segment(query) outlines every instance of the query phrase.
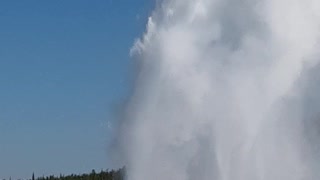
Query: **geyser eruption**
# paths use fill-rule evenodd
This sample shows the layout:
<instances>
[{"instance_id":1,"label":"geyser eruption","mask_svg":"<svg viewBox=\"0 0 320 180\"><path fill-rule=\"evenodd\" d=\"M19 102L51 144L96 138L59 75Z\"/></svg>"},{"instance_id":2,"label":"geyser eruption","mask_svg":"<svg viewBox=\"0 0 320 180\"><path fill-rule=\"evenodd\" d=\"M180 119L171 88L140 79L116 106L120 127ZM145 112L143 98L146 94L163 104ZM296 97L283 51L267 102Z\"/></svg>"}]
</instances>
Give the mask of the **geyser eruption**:
<instances>
[{"instance_id":1,"label":"geyser eruption","mask_svg":"<svg viewBox=\"0 0 320 180\"><path fill-rule=\"evenodd\" d=\"M122 127L123 141L128 169L128 180L272 180L314 180L319 178L315 170L314 156L315 152L306 129L303 108L305 83L301 83L318 62L320 30L320 0L162 0L149 19L146 32L141 39L137 40L131 51L132 55L137 59L139 64L134 91L126 110L126 119Z\"/></svg>"}]
</instances>

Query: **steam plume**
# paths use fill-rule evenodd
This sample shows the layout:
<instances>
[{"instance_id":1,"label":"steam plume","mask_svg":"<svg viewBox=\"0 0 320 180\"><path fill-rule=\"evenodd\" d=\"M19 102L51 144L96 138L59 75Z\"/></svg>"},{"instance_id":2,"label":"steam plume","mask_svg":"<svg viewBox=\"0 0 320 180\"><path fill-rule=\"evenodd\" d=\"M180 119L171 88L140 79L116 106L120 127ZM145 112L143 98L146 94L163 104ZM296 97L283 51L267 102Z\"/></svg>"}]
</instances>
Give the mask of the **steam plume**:
<instances>
[{"instance_id":1,"label":"steam plume","mask_svg":"<svg viewBox=\"0 0 320 180\"><path fill-rule=\"evenodd\" d=\"M313 145L318 133L313 127L316 121L316 108L306 108L309 100L316 94L318 87L310 85L312 75L316 75L319 55L320 17L320 0L162 0L149 19L146 32L132 47L131 54L138 60L139 66L134 91L126 110L126 120L122 127L124 148L128 166L128 180L290 180L319 179L316 170L317 147Z\"/></svg>"}]
</instances>

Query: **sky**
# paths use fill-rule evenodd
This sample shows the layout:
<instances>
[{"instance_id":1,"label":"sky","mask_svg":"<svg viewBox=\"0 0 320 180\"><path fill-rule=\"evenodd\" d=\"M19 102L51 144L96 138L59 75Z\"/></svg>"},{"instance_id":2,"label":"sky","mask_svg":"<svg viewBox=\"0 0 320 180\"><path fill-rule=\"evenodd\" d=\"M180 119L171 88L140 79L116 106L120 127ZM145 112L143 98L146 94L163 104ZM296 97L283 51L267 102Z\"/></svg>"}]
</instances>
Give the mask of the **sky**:
<instances>
[{"instance_id":1,"label":"sky","mask_svg":"<svg viewBox=\"0 0 320 180\"><path fill-rule=\"evenodd\" d=\"M107 151L108 143L112 140L113 134L112 128L116 121L115 109L128 95L132 61L129 56L129 51L135 39L143 33L148 15L154 5L154 1L146 0L60 0L50 1L30 0L26 1L2 0L0 4L0 178L30 178L33 172L37 176L53 174L64 174L89 172L93 169L100 170L112 167Z\"/></svg>"}]
</instances>

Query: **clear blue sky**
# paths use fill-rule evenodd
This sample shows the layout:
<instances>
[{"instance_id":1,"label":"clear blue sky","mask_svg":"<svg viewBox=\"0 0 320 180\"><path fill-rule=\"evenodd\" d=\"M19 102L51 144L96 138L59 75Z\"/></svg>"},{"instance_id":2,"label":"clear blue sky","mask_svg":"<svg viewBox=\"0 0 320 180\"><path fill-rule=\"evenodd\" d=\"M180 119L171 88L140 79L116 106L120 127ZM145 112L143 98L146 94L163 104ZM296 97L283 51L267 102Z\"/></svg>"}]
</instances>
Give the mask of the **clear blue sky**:
<instances>
[{"instance_id":1,"label":"clear blue sky","mask_svg":"<svg viewBox=\"0 0 320 180\"><path fill-rule=\"evenodd\" d=\"M64 173L74 173L87 172L94 168L98 170L107 168L111 166L108 162L107 146L112 136L112 131L108 127L108 122L113 123L116 119L113 114L114 105L120 103L126 97L129 87L130 63L129 50L135 39L144 31L147 15L151 12L154 2L149 0L29 0L0 0L0 178L29 178L34 171L36 175Z\"/></svg>"}]
</instances>

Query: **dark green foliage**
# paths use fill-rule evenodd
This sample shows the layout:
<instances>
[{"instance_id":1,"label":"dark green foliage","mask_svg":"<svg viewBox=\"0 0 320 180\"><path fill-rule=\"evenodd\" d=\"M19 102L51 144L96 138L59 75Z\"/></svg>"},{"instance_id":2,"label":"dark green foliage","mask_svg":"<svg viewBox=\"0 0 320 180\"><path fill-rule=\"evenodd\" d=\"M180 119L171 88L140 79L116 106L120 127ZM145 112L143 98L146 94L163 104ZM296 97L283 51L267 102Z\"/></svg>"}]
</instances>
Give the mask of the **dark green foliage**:
<instances>
[{"instance_id":1,"label":"dark green foliage","mask_svg":"<svg viewBox=\"0 0 320 180\"><path fill-rule=\"evenodd\" d=\"M113 170L109 171L109 170L98 172L100 173L95 172L95 170L92 170L90 174L85 174L77 175L73 174L66 176L60 174L60 176L55 176L39 177L34 180L124 180L125 172L125 168L122 168L116 171ZM34 175L31 177L34 178Z\"/></svg>"}]
</instances>

